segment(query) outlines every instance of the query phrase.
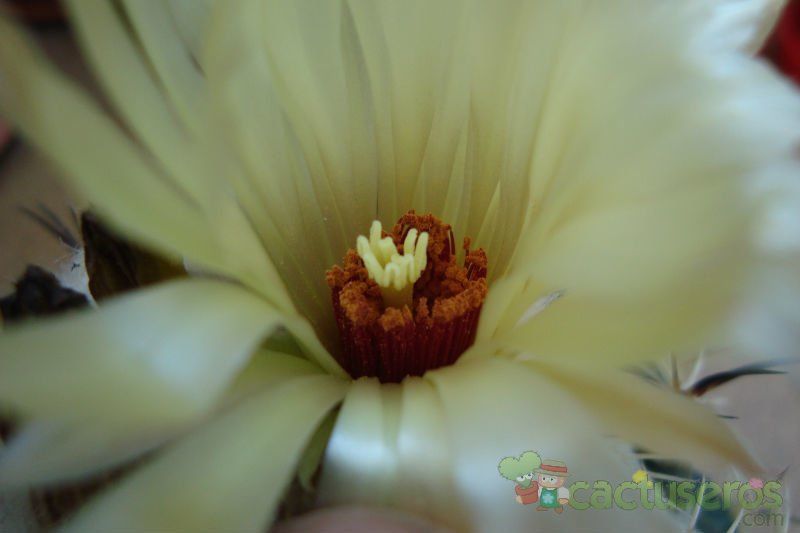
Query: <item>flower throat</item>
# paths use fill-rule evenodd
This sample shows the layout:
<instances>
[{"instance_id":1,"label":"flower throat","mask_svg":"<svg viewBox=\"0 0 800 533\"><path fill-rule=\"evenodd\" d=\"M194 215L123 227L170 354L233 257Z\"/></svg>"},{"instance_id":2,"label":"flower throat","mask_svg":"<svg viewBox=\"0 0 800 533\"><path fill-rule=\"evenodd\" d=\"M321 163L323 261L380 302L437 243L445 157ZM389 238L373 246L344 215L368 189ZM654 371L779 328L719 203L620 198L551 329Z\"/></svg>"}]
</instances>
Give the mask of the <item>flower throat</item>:
<instances>
[{"instance_id":1,"label":"flower throat","mask_svg":"<svg viewBox=\"0 0 800 533\"><path fill-rule=\"evenodd\" d=\"M351 377L378 377L381 382L399 382L408 375L419 376L432 369L452 364L474 341L481 308L487 292L487 258L483 249L470 250L470 238L465 238L463 244L465 255L463 266L457 265L455 242L451 227L432 215L418 215L411 211L401 217L389 233L385 232L377 220L371 227L369 237L359 236L356 249L347 250L342 266L334 266L325 275L332 292L332 302L342 347L337 359Z\"/></svg>"}]
</instances>

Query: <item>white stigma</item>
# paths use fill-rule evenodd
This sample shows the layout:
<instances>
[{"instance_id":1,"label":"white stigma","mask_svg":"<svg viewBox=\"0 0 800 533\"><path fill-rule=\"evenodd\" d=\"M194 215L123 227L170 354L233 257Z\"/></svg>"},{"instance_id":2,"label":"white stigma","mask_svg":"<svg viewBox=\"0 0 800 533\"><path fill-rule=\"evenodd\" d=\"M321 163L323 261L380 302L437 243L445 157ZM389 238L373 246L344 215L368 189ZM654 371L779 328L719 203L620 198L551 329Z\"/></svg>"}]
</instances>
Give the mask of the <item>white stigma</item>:
<instances>
[{"instance_id":1,"label":"white stigma","mask_svg":"<svg viewBox=\"0 0 800 533\"><path fill-rule=\"evenodd\" d=\"M427 258L428 232L419 233L416 229L410 229L404 241L402 256L398 251L391 237L382 237L382 224L378 221L374 221L371 226L369 237L359 236L357 240L357 252L363 261L369 276L379 287L386 305L399 308L405 305L411 305L412 301L414 283L419 279L427 264Z\"/></svg>"}]
</instances>

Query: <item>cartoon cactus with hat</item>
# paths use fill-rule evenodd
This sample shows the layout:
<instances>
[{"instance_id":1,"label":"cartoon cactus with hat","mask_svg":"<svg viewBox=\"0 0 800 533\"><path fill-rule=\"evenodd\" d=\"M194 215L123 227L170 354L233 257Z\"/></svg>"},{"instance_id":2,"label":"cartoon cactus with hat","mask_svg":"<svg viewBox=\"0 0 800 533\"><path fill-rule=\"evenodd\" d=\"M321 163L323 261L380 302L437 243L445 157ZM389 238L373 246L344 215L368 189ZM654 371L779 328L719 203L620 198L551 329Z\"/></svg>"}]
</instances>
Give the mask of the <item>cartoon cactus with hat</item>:
<instances>
[{"instance_id":1,"label":"cartoon cactus with hat","mask_svg":"<svg viewBox=\"0 0 800 533\"><path fill-rule=\"evenodd\" d=\"M516 501L521 504L527 505L538 501L538 484L534 481L536 469L541 465L542 461L537 453L530 451L526 451L518 457L506 457L501 460L498 466L498 470L501 476L516 483Z\"/></svg>"}]
</instances>

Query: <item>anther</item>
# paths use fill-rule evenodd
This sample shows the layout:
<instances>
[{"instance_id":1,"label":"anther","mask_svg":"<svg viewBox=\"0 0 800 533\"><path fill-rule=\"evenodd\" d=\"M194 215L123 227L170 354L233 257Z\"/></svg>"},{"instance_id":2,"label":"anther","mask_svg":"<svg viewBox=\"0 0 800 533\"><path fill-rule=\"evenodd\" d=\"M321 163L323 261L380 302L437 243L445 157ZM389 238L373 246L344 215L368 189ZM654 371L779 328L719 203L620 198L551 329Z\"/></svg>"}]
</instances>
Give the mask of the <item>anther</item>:
<instances>
[{"instance_id":1,"label":"anther","mask_svg":"<svg viewBox=\"0 0 800 533\"><path fill-rule=\"evenodd\" d=\"M383 236L382 226L379 221L373 221L368 237L362 236L357 237L357 253L362 260L369 276L378 286L386 306L398 308L413 305L413 284L417 281L427 265L427 256L426 251L429 237L427 232L420 233L415 229L410 229L404 241L402 255L398 250L392 238Z\"/></svg>"}]
</instances>

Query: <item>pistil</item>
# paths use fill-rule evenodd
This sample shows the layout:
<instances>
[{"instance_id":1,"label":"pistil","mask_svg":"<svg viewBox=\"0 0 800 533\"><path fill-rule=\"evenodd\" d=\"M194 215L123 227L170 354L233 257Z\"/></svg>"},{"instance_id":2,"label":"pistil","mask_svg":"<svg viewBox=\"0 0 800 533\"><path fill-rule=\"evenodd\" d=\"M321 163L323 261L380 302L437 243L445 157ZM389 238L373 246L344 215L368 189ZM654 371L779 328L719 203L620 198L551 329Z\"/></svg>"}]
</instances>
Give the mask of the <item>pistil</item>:
<instances>
[{"instance_id":1,"label":"pistil","mask_svg":"<svg viewBox=\"0 0 800 533\"><path fill-rule=\"evenodd\" d=\"M417 229L410 229L404 240L401 253L390 236L383 237L382 224L375 220L371 225L369 238L360 235L357 240L357 252L364 264L370 279L376 283L387 307L401 308L412 305L413 286L427 265L427 257L426 252L429 234L425 232L418 235Z\"/></svg>"}]
</instances>

